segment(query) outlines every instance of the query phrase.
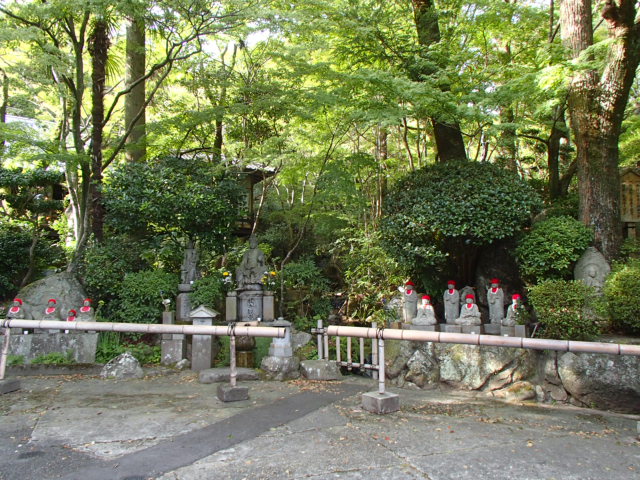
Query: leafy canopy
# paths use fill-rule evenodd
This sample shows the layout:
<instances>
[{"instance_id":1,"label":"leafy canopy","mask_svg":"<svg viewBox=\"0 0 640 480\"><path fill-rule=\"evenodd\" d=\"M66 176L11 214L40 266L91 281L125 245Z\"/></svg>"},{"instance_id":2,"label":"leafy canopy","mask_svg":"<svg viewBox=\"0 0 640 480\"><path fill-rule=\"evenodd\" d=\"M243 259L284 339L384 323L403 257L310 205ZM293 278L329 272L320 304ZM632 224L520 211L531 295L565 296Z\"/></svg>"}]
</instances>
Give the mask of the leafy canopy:
<instances>
[{"instance_id":1,"label":"leafy canopy","mask_svg":"<svg viewBox=\"0 0 640 480\"><path fill-rule=\"evenodd\" d=\"M241 191L235 178L225 176L211 164L200 160L167 157L150 164L132 163L121 166L113 172L105 189L104 195L109 225L118 232L147 235L175 235L199 240L213 246L223 244L231 232L238 213Z\"/></svg>"}]
</instances>

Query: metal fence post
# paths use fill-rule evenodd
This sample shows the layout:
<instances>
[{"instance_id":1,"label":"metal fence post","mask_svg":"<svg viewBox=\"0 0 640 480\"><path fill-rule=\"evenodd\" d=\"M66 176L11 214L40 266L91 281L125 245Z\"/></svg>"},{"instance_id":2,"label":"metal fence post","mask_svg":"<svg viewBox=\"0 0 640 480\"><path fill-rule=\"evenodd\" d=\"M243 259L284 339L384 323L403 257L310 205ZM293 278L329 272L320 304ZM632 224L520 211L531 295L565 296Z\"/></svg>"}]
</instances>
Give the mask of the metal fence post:
<instances>
[{"instance_id":1,"label":"metal fence post","mask_svg":"<svg viewBox=\"0 0 640 480\"><path fill-rule=\"evenodd\" d=\"M378 371L379 375L378 383L379 389L379 394L383 395L385 392L385 362L384 341L383 337L378 339L379 361L379 367Z\"/></svg>"},{"instance_id":2,"label":"metal fence post","mask_svg":"<svg viewBox=\"0 0 640 480\"><path fill-rule=\"evenodd\" d=\"M0 356L0 380L4 380L7 361L10 339L10 328L3 328L4 338L1 355Z\"/></svg>"},{"instance_id":3,"label":"metal fence post","mask_svg":"<svg viewBox=\"0 0 640 480\"><path fill-rule=\"evenodd\" d=\"M372 365L378 365L378 348L377 341L374 337L371 342L372 344L371 348L372 352ZM374 380L378 379L379 374L377 370L372 370L372 377ZM372 322L372 324L371 328L376 329L377 329L377 322Z\"/></svg>"},{"instance_id":4,"label":"metal fence post","mask_svg":"<svg viewBox=\"0 0 640 480\"><path fill-rule=\"evenodd\" d=\"M317 343L318 359L321 360L324 358L323 349L323 336L322 332L323 328L323 320L318 318L317 323Z\"/></svg>"}]
</instances>

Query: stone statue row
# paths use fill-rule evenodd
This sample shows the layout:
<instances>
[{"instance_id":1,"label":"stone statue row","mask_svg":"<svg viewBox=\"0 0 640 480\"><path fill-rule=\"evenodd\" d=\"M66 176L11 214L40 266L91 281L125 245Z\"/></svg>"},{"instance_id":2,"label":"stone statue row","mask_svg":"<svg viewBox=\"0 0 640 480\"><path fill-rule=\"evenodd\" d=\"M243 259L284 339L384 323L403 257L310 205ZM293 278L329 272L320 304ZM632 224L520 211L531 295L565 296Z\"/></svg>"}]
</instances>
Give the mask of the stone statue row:
<instances>
[{"instance_id":1,"label":"stone statue row","mask_svg":"<svg viewBox=\"0 0 640 480\"><path fill-rule=\"evenodd\" d=\"M475 296L471 287L466 287L460 291L456 289L456 281L447 281L447 288L443 294L445 320L447 324L460 325L481 325L482 323L480 311L475 301ZM404 323L420 326L430 326L438 324L430 295L423 295L420 303L418 306L418 295L413 282L409 281L399 289L403 295L403 319ZM514 326L517 322L517 314L521 299L520 294L514 294L505 314L504 305L504 293L497 278L493 278L490 282L490 286L487 290L487 299L491 324L502 326Z\"/></svg>"},{"instance_id":2,"label":"stone statue row","mask_svg":"<svg viewBox=\"0 0 640 480\"><path fill-rule=\"evenodd\" d=\"M95 317L91 299L87 298L83 301L83 305L77 309L73 308L64 313L58 307L56 299L51 298L47 301L47 305L42 313L41 319L47 320L82 321L94 321ZM9 309L6 316L7 319L24 319L28 317L23 305L23 301L19 298L15 298L12 305ZM37 318L34 313L31 317Z\"/></svg>"}]
</instances>

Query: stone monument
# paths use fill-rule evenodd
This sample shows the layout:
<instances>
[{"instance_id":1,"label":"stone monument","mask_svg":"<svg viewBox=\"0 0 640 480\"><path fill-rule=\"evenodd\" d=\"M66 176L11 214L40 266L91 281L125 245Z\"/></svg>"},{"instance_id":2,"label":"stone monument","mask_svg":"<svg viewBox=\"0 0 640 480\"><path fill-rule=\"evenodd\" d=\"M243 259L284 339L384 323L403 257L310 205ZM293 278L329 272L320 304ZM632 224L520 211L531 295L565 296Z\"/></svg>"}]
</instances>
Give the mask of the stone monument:
<instances>
[{"instance_id":1,"label":"stone monument","mask_svg":"<svg viewBox=\"0 0 640 480\"><path fill-rule=\"evenodd\" d=\"M23 301L19 298L15 298L12 305L9 309L6 316L7 319L25 319L25 310L23 307Z\"/></svg>"},{"instance_id":2,"label":"stone monument","mask_svg":"<svg viewBox=\"0 0 640 480\"><path fill-rule=\"evenodd\" d=\"M403 307L402 312L403 312L402 319L405 324L410 324L417 314L417 308L418 298L417 293L415 290L415 285L412 281L408 281L403 287L399 287L399 290L402 294L402 303Z\"/></svg>"},{"instance_id":3,"label":"stone monument","mask_svg":"<svg viewBox=\"0 0 640 480\"><path fill-rule=\"evenodd\" d=\"M191 369L195 371L199 371L211 368L213 359L218 352L213 349L213 335L192 335L191 363ZM219 313L202 305L190 312L189 317L192 321L193 325L206 326L212 326L214 318L218 316ZM167 317L167 321L171 320Z\"/></svg>"},{"instance_id":4,"label":"stone monument","mask_svg":"<svg viewBox=\"0 0 640 480\"><path fill-rule=\"evenodd\" d=\"M190 294L193 289L193 283L198 277L197 269L198 259L198 254L193 241L189 240L186 247L181 268L181 282L178 287L179 291L176 301L176 317L178 322L185 323L190 321L191 305Z\"/></svg>"},{"instance_id":5,"label":"stone monument","mask_svg":"<svg viewBox=\"0 0 640 480\"><path fill-rule=\"evenodd\" d=\"M416 316L412 319L411 324L412 328L419 330L438 331L437 322L435 315L434 308L431 302L431 297L428 295L424 295L421 300L421 303L418 307Z\"/></svg>"},{"instance_id":6,"label":"stone monument","mask_svg":"<svg viewBox=\"0 0 640 480\"><path fill-rule=\"evenodd\" d=\"M603 255L595 247L589 247L577 262L574 269L574 279L581 280L586 284L595 288L598 293L601 293L606 278L611 270L610 266Z\"/></svg>"},{"instance_id":7,"label":"stone monument","mask_svg":"<svg viewBox=\"0 0 640 480\"><path fill-rule=\"evenodd\" d=\"M284 338L274 338L269 349L269 355L264 357L261 362L261 367L268 379L279 380L279 381L298 378L300 374L299 370L300 362L297 357L294 357L291 334L291 322L285 321L282 317L273 322L273 327L285 327L286 333Z\"/></svg>"}]
</instances>

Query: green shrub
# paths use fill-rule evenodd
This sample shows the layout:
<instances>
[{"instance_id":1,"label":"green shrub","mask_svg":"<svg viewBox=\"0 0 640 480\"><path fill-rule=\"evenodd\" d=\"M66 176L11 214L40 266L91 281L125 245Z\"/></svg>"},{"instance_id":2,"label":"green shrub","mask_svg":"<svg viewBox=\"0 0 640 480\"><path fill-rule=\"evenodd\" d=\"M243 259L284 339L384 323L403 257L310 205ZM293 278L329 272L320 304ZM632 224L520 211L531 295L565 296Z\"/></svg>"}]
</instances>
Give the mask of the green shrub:
<instances>
[{"instance_id":1,"label":"green shrub","mask_svg":"<svg viewBox=\"0 0 640 480\"><path fill-rule=\"evenodd\" d=\"M631 260L630 262L617 266L611 275L607 278L604 288L604 294L611 320L611 324L613 328L621 330L625 333L634 334L640 334L640 305L637 299L637 294L640 290L640 260Z\"/></svg>"},{"instance_id":2,"label":"green shrub","mask_svg":"<svg viewBox=\"0 0 640 480\"><path fill-rule=\"evenodd\" d=\"M128 351L142 364L159 364L161 360L161 347L149 345L143 342L137 343L123 343L121 335L117 332L110 332L100 332L96 354L96 363L107 363L119 355Z\"/></svg>"},{"instance_id":3,"label":"green shrub","mask_svg":"<svg viewBox=\"0 0 640 480\"><path fill-rule=\"evenodd\" d=\"M161 347L149 345L145 343L139 343L135 344L129 344L123 345L123 351L129 351L140 363L144 365L159 364L161 360Z\"/></svg>"},{"instance_id":4,"label":"green shrub","mask_svg":"<svg viewBox=\"0 0 640 480\"><path fill-rule=\"evenodd\" d=\"M194 290L191 294L191 303L194 308L201 305L204 305L209 308L218 309L223 299L225 294L222 274L218 274L218 272L214 272L214 275L202 278L194 282L193 286Z\"/></svg>"},{"instance_id":5,"label":"green shrub","mask_svg":"<svg viewBox=\"0 0 640 480\"><path fill-rule=\"evenodd\" d=\"M82 268L82 275L87 294L96 301L101 300L109 302L115 299L120 292L126 273L136 272L148 268L148 264L141 258L142 251L137 242L133 242L122 237L115 237L100 244L95 244L88 247L85 253Z\"/></svg>"},{"instance_id":6,"label":"green shrub","mask_svg":"<svg viewBox=\"0 0 640 480\"><path fill-rule=\"evenodd\" d=\"M7 366L12 366L23 365L24 363L24 356L22 355L13 355L9 354L7 358Z\"/></svg>"},{"instance_id":7,"label":"green shrub","mask_svg":"<svg viewBox=\"0 0 640 480\"><path fill-rule=\"evenodd\" d=\"M327 315L330 311L330 304L327 299L322 297L329 291L329 284L328 279L324 276L322 271L310 257L305 257L298 260L286 264L281 273L287 290L287 308L292 316L313 316L314 314Z\"/></svg>"},{"instance_id":8,"label":"green shrub","mask_svg":"<svg viewBox=\"0 0 640 480\"><path fill-rule=\"evenodd\" d=\"M53 352L35 357L31 362L31 364L54 365L58 365L73 364L75 363L73 351L69 349L65 354L58 352Z\"/></svg>"},{"instance_id":9,"label":"green shrub","mask_svg":"<svg viewBox=\"0 0 640 480\"><path fill-rule=\"evenodd\" d=\"M529 288L529 300L534 309L541 324L540 336L547 338L571 340L589 340L600 334L601 330L600 322L595 313L596 303L596 292L594 288L587 285L580 281L548 280Z\"/></svg>"},{"instance_id":10,"label":"green shrub","mask_svg":"<svg viewBox=\"0 0 640 480\"><path fill-rule=\"evenodd\" d=\"M131 323L159 323L162 318L163 305L161 301L165 298L175 298L177 294L177 286L180 280L178 275L164 272L159 270L147 270L126 275L118 293L118 311L114 313L116 321Z\"/></svg>"},{"instance_id":11,"label":"green shrub","mask_svg":"<svg viewBox=\"0 0 640 480\"><path fill-rule=\"evenodd\" d=\"M554 279L568 279L572 273L572 267L593 240L593 233L579 221L567 216L561 216L547 219L537 224L520 240L516 253L523 279L531 283L537 283L543 280Z\"/></svg>"},{"instance_id":12,"label":"green shrub","mask_svg":"<svg viewBox=\"0 0 640 480\"><path fill-rule=\"evenodd\" d=\"M532 213L541 206L540 198L526 182L513 173L487 162L456 161L434 164L408 174L391 189L386 201L386 213L381 225L382 238L386 249L399 261L411 269L420 269L427 265L439 265L444 263L449 255L469 245L487 245L497 240L512 237L529 220Z\"/></svg>"}]
</instances>

